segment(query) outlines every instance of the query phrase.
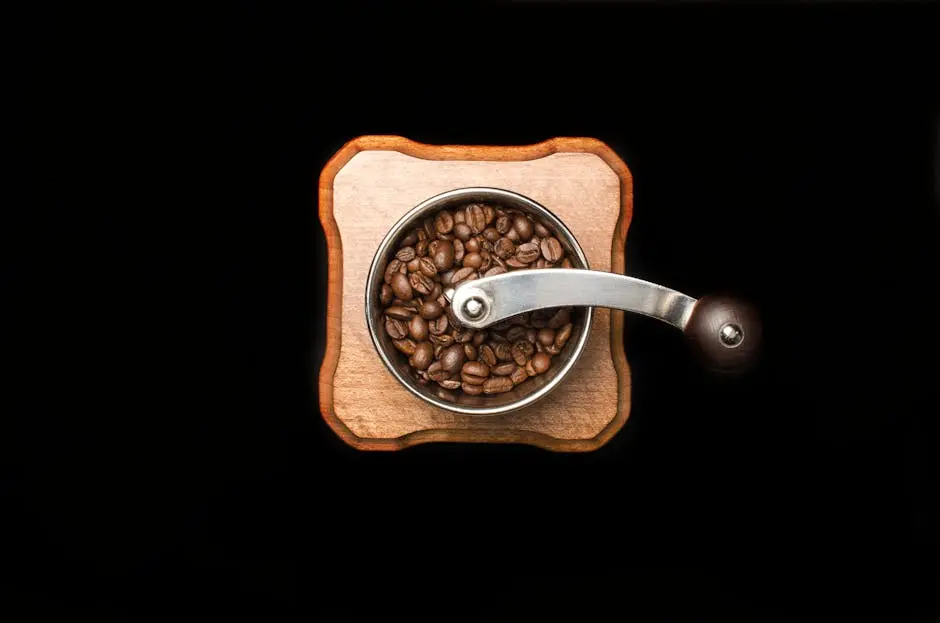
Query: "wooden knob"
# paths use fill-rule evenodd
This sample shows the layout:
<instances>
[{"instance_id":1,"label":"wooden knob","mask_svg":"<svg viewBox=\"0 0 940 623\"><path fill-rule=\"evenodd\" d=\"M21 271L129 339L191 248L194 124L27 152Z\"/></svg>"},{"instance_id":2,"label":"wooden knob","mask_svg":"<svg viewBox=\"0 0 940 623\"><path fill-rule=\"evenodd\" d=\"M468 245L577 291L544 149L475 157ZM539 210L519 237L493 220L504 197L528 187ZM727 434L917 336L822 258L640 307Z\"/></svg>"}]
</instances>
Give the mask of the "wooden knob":
<instances>
[{"instance_id":1,"label":"wooden knob","mask_svg":"<svg viewBox=\"0 0 940 623\"><path fill-rule=\"evenodd\" d=\"M718 372L727 373L739 373L750 369L756 361L759 353L762 332L759 317L755 309L747 303L733 298L721 296L704 296L697 302L685 330L686 334L706 367Z\"/></svg>"}]
</instances>

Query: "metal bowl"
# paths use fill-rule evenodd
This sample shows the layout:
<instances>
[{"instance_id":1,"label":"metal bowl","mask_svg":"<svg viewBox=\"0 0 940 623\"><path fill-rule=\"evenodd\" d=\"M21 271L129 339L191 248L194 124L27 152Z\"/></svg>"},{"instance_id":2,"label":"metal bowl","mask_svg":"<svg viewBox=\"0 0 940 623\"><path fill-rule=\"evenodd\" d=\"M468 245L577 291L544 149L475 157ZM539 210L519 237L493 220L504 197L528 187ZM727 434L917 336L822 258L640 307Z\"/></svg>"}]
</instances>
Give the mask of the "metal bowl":
<instances>
[{"instance_id":1,"label":"metal bowl","mask_svg":"<svg viewBox=\"0 0 940 623\"><path fill-rule=\"evenodd\" d=\"M428 403L445 410L468 415L489 416L508 413L530 405L543 398L559 385L578 360L585 348L593 317L593 309L589 307L576 307L572 310L571 321L574 325L571 338L559 354L554 357L552 367L544 374L531 378L504 394L469 396L457 390L447 390L434 383L420 385L405 356L395 349L384 329L382 308L378 299L387 263L394 255L398 241L409 229L419 226L424 218L440 210L474 202L492 203L507 208L523 211L542 223L562 243L574 268L589 269L588 261L573 235L561 221L546 208L528 197L498 188L473 187L451 190L425 200L406 213L388 232L375 254L366 283L365 302L366 319L373 343L382 361L394 377L410 392Z\"/></svg>"}]
</instances>

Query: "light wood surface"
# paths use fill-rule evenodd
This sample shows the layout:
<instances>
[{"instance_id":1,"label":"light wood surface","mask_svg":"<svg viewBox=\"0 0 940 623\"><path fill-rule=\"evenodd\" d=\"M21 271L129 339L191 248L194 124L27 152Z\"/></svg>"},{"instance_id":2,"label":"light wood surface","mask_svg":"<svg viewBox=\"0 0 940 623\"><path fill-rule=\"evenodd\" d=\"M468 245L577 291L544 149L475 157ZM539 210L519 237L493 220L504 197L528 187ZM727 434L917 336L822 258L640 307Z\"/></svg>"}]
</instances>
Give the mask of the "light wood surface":
<instances>
[{"instance_id":1,"label":"light wood surface","mask_svg":"<svg viewBox=\"0 0 940 623\"><path fill-rule=\"evenodd\" d=\"M319 209L328 244L329 267L326 351L319 379L321 414L333 430L350 445L363 450L394 450L430 441L525 443L556 451L591 451L605 444L625 423L630 408L630 374L623 348L623 313L598 308L585 353L560 386L540 402L515 413L491 417L457 415L425 403L405 390L384 367L371 342L364 314L365 283L374 252L391 226L414 205L443 191L470 186L500 187L526 195L550 209L572 230L593 269L624 273L624 242L632 214L632 178L625 164L602 142L587 138L557 138L531 146L429 146L393 136L364 136L347 143L324 168L319 183Z\"/></svg>"}]
</instances>

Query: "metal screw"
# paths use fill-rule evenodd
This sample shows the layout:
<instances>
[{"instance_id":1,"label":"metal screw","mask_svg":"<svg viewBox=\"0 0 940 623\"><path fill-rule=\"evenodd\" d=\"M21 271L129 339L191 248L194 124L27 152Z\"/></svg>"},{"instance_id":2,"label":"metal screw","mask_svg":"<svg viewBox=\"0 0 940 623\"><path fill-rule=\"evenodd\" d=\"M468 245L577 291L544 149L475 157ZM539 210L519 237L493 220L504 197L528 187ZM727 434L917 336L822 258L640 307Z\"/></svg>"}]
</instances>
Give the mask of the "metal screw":
<instances>
[{"instance_id":1,"label":"metal screw","mask_svg":"<svg viewBox=\"0 0 940 623\"><path fill-rule=\"evenodd\" d=\"M727 323L720 328L719 333L720 340L724 346L731 348L738 346L743 341L744 333L740 326L732 323Z\"/></svg>"},{"instance_id":2,"label":"metal screw","mask_svg":"<svg viewBox=\"0 0 940 623\"><path fill-rule=\"evenodd\" d=\"M484 304L481 299L474 297L468 299L463 306L463 312L470 318L477 318L481 316L484 310Z\"/></svg>"}]
</instances>

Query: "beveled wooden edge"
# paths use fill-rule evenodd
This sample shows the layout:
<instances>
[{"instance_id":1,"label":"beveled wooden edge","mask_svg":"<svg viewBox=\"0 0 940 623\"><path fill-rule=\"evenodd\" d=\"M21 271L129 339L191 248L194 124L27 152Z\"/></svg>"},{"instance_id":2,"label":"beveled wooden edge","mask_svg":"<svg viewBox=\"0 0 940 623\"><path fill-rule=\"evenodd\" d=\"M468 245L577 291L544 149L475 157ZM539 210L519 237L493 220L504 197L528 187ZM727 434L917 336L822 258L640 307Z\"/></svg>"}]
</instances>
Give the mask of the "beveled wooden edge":
<instances>
[{"instance_id":1,"label":"beveled wooden edge","mask_svg":"<svg viewBox=\"0 0 940 623\"><path fill-rule=\"evenodd\" d=\"M625 273L624 245L633 210L633 177L626 165L608 145L596 139L584 137L557 137L535 144L523 146L429 145L392 135L367 135L350 140L327 162L319 177L319 214L326 238L328 250L328 285L325 353L319 376L319 398L321 415L334 432L349 445L360 450L398 450L427 442L460 442L523 443L558 452L588 452L602 447L622 428L629 416L630 371L623 345L623 311L611 310L611 352L618 379L618 408L615 416L601 432L591 439L567 440L532 431L440 429L418 431L395 438L363 438L356 435L336 416L333 403L333 380L339 359L341 343L342 297L342 241L333 213L333 184L336 175L354 155L362 151L396 151L413 157L430 160L522 161L540 159L559 152L592 153L601 158L620 178L621 210L612 239L611 256L613 273Z\"/></svg>"}]
</instances>

